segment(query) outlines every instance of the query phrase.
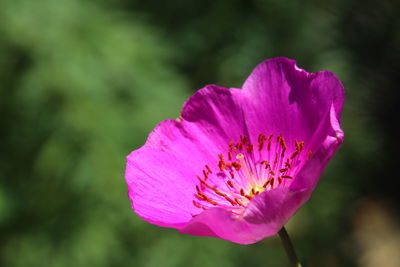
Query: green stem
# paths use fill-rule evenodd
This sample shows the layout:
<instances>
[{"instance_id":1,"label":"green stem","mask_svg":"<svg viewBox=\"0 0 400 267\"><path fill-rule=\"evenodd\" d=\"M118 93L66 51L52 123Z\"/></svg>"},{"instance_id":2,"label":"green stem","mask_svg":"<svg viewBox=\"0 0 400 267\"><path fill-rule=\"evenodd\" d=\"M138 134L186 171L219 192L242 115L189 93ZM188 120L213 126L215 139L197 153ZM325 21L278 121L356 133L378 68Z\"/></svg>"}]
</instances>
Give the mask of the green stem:
<instances>
[{"instance_id":1,"label":"green stem","mask_svg":"<svg viewBox=\"0 0 400 267\"><path fill-rule=\"evenodd\" d=\"M289 236L285 228L283 226L279 233L278 233L286 252L292 267L302 267L302 266L297 257L293 246Z\"/></svg>"}]
</instances>

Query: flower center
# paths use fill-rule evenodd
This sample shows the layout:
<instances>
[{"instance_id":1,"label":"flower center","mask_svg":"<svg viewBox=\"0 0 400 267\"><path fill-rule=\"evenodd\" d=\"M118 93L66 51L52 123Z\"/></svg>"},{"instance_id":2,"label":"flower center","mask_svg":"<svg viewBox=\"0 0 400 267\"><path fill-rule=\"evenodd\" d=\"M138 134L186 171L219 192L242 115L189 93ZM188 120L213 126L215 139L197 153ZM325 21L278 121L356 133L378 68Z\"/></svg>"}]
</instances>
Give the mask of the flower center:
<instances>
[{"instance_id":1,"label":"flower center","mask_svg":"<svg viewBox=\"0 0 400 267\"><path fill-rule=\"evenodd\" d=\"M195 198L192 205L202 210L217 206L225 208L235 214L242 215L246 207L250 202L252 198L261 193L267 191L280 187L290 185L300 168L311 156L311 150L304 156L304 142L295 140L292 141L287 144L283 136L279 134L275 139L272 133L269 137L260 133L256 144L252 144L246 136L241 136L239 142L231 141L225 154L219 154L217 164L214 166L205 165L201 175L196 176L200 182L196 185Z\"/></svg>"}]
</instances>

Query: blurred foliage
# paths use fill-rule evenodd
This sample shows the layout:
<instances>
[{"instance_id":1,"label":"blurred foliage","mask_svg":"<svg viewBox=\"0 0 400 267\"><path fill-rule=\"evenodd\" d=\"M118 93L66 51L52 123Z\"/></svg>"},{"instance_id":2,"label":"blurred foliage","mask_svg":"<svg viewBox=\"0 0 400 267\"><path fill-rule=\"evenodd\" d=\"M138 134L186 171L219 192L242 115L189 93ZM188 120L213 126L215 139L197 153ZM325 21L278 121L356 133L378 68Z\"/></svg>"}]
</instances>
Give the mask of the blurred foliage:
<instances>
[{"instance_id":1,"label":"blurred foliage","mask_svg":"<svg viewBox=\"0 0 400 267\"><path fill-rule=\"evenodd\" d=\"M99 0L0 0L0 266L148 266L283 266L287 261L278 240L273 237L251 246L241 246L217 239L182 235L173 230L159 228L141 221L131 210L124 179L125 157L130 151L142 145L151 129L162 119L178 117L183 101L195 90L209 83L230 87L239 87L253 67L266 58L285 56L297 59L299 66L311 71L326 69L333 71L345 84L347 97L343 120L346 142L327 170L312 198L289 223L297 250L308 266L354 266L358 264L358 254L351 239L354 207L365 199L379 199L398 209L399 197L395 184L398 153L397 131L393 131L400 80L400 34L399 3L395 1L337 1L223 0L219 1Z\"/></svg>"}]
</instances>

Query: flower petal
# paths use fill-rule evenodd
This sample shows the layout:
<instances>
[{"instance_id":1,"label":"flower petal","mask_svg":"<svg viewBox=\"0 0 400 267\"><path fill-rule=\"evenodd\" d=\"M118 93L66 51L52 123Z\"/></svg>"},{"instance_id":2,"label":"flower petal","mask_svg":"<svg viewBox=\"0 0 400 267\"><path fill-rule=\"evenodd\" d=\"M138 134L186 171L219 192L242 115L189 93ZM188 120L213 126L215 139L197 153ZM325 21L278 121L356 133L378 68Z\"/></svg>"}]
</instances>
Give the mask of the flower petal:
<instances>
[{"instance_id":1,"label":"flower petal","mask_svg":"<svg viewBox=\"0 0 400 267\"><path fill-rule=\"evenodd\" d=\"M198 181L195 175L201 175L206 164L217 167L218 155L225 150L230 140L237 138L243 133L245 126L241 106L239 90L232 90L215 86L207 86L199 91L190 98L184 106L181 119L164 121L157 126L150 135L145 145L140 149L132 152L128 157L126 176L129 189L129 194L134 210L147 221L161 226L178 227L191 219L193 214L197 214L199 210L193 204L195 192L195 186Z\"/></svg>"},{"instance_id":2,"label":"flower petal","mask_svg":"<svg viewBox=\"0 0 400 267\"><path fill-rule=\"evenodd\" d=\"M282 57L265 61L256 67L243 85L243 92L252 102L253 107L244 110L248 126L250 132L256 135L261 131L265 133L273 133L277 134L282 133L284 137L290 141L295 139L308 142L314 134L324 117L330 110L333 102L338 118L341 111L343 103L343 87L339 80L330 72L324 71L313 73L309 73L297 67L295 61Z\"/></svg>"},{"instance_id":3,"label":"flower petal","mask_svg":"<svg viewBox=\"0 0 400 267\"><path fill-rule=\"evenodd\" d=\"M315 135L312 139L312 146L316 147L316 150L312 156L302 168L293 182L290 187L293 190L314 189L323 171L334 154L338 150L344 139L344 134L341 128L340 129L339 119L334 105L332 103L331 109L329 113L318 128Z\"/></svg>"},{"instance_id":4,"label":"flower petal","mask_svg":"<svg viewBox=\"0 0 400 267\"><path fill-rule=\"evenodd\" d=\"M264 192L253 198L245 213L244 217L240 217L222 208L215 208L207 210L195 217L185 226L179 230L182 233L194 235L215 237L224 239L241 244L249 244L254 243L266 237L276 234L294 213L303 201L304 196L309 195L303 191L289 192L288 188L278 188L273 190Z\"/></svg>"},{"instance_id":5,"label":"flower petal","mask_svg":"<svg viewBox=\"0 0 400 267\"><path fill-rule=\"evenodd\" d=\"M192 169L186 166L184 162L180 162L180 168L176 167L179 160L171 154L149 147L145 146L140 149L132 152L127 158L126 179L128 186L128 195L132 202L132 207L138 215L147 221L157 225L176 228L180 227L191 219L196 209L191 202L193 195L192 191L187 189L194 187L194 180L195 174Z\"/></svg>"},{"instance_id":6,"label":"flower petal","mask_svg":"<svg viewBox=\"0 0 400 267\"><path fill-rule=\"evenodd\" d=\"M217 169L218 155L226 151L230 140L239 140L240 136L246 132L246 126L242 112L243 98L238 89L228 89L212 85L209 85L195 93L185 104L179 120L168 120L158 125L150 135L145 145L157 149L173 154L177 160L174 166L180 168L182 161L198 175L201 175L206 164L212 168ZM192 177L196 180L196 175Z\"/></svg>"},{"instance_id":7,"label":"flower petal","mask_svg":"<svg viewBox=\"0 0 400 267\"><path fill-rule=\"evenodd\" d=\"M244 115L243 114L243 106L246 100L243 97L240 89L229 89L212 85L208 85L193 95L184 105L181 115L183 120L192 123L191 128L206 135L212 141L214 146L219 149L219 152L226 150L228 144L230 140L239 140L240 136L247 133L247 128Z\"/></svg>"}]
</instances>

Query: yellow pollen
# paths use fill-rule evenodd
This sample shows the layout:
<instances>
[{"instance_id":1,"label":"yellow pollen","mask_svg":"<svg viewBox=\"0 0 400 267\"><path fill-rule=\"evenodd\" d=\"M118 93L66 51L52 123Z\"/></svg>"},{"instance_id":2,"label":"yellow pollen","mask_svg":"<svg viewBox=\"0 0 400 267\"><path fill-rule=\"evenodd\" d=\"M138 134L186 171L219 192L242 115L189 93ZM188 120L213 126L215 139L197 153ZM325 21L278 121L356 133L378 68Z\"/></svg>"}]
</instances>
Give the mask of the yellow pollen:
<instances>
[{"instance_id":1,"label":"yellow pollen","mask_svg":"<svg viewBox=\"0 0 400 267\"><path fill-rule=\"evenodd\" d=\"M264 191L266 190L261 186L256 186L252 188L249 195L252 197L253 197L258 194L263 192Z\"/></svg>"}]
</instances>

